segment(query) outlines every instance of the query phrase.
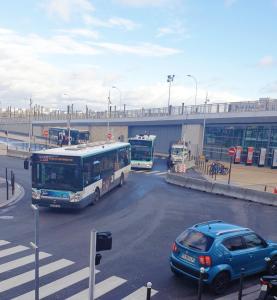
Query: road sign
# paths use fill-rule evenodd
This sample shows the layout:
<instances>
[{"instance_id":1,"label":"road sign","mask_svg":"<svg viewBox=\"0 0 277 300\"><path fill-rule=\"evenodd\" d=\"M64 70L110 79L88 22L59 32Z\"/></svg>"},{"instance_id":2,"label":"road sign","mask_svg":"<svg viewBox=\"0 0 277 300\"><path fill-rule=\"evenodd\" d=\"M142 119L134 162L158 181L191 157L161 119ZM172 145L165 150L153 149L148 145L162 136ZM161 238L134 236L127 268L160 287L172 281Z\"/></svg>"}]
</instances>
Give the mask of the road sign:
<instances>
[{"instance_id":1,"label":"road sign","mask_svg":"<svg viewBox=\"0 0 277 300\"><path fill-rule=\"evenodd\" d=\"M44 137L48 137L48 130L43 130L43 135Z\"/></svg>"},{"instance_id":2,"label":"road sign","mask_svg":"<svg viewBox=\"0 0 277 300\"><path fill-rule=\"evenodd\" d=\"M112 138L112 134L110 133L109 134L108 132L107 137L109 140Z\"/></svg>"},{"instance_id":3,"label":"road sign","mask_svg":"<svg viewBox=\"0 0 277 300\"><path fill-rule=\"evenodd\" d=\"M236 149L234 147L230 147L228 150L228 155L230 156L234 156L236 152Z\"/></svg>"}]
</instances>

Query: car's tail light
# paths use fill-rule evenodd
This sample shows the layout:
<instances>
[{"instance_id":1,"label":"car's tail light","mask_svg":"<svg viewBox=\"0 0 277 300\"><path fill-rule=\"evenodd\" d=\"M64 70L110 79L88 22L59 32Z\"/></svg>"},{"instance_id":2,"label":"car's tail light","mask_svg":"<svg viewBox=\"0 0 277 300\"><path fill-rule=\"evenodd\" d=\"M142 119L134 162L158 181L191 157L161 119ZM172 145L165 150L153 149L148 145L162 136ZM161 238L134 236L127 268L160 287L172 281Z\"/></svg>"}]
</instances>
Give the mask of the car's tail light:
<instances>
[{"instance_id":1,"label":"car's tail light","mask_svg":"<svg viewBox=\"0 0 277 300\"><path fill-rule=\"evenodd\" d=\"M204 266L209 267L212 265L212 261L210 256L199 256L199 263Z\"/></svg>"},{"instance_id":2,"label":"car's tail light","mask_svg":"<svg viewBox=\"0 0 277 300\"><path fill-rule=\"evenodd\" d=\"M178 252L178 248L175 242L172 244L172 252Z\"/></svg>"}]
</instances>

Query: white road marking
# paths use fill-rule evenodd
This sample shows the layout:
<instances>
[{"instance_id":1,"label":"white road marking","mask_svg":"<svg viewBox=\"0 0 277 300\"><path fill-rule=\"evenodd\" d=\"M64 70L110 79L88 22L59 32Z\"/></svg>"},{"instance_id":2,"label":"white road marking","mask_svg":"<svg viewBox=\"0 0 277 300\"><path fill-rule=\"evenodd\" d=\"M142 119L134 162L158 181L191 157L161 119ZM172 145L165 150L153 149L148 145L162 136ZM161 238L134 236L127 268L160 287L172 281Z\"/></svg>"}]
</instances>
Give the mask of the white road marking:
<instances>
[{"instance_id":1,"label":"white road marking","mask_svg":"<svg viewBox=\"0 0 277 300\"><path fill-rule=\"evenodd\" d=\"M2 281L0 283L0 292L3 292L23 284L33 280L35 279L35 270L32 270L21 274ZM51 273L66 267L70 265L74 264L74 262L64 259L60 259L60 260L50 263L39 268L39 273L40 277L44 276Z\"/></svg>"},{"instance_id":2,"label":"white road marking","mask_svg":"<svg viewBox=\"0 0 277 300\"><path fill-rule=\"evenodd\" d=\"M147 289L146 287L142 287L140 288L126 297L121 300L145 300L146 298L147 293ZM153 296L159 292L153 289L151 291L151 296Z\"/></svg>"},{"instance_id":3,"label":"white road marking","mask_svg":"<svg viewBox=\"0 0 277 300\"><path fill-rule=\"evenodd\" d=\"M11 261L0 265L0 274L11 270L28 264L34 262L35 258L35 255L33 254L28 256L27 256ZM50 256L52 255L44 252L40 252L39 255L39 259L42 259Z\"/></svg>"},{"instance_id":4,"label":"white road marking","mask_svg":"<svg viewBox=\"0 0 277 300\"><path fill-rule=\"evenodd\" d=\"M6 249L0 251L0 258L8 256L22 251L30 249L29 248L24 246L18 245L20 246L17 246Z\"/></svg>"},{"instance_id":5,"label":"white road marking","mask_svg":"<svg viewBox=\"0 0 277 300\"><path fill-rule=\"evenodd\" d=\"M45 285L40 287L39 291L40 299L42 299L57 292L74 284L89 277L89 268L87 267L75 272L70 274L57 280ZM34 300L35 298L35 292L34 290L32 291L24 294L20 296L13 299L14 300ZM100 271L96 271L97 274Z\"/></svg>"},{"instance_id":6,"label":"white road marking","mask_svg":"<svg viewBox=\"0 0 277 300\"><path fill-rule=\"evenodd\" d=\"M98 298L111 291L121 285L125 283L127 281L124 279L116 276L112 276L95 285L95 298ZM89 299L88 295L89 291L89 289L86 289L66 299L69 300L78 300L82 299L83 300L87 300Z\"/></svg>"},{"instance_id":7,"label":"white road marking","mask_svg":"<svg viewBox=\"0 0 277 300\"><path fill-rule=\"evenodd\" d=\"M0 219L7 220L13 219L15 217L13 216L0 216Z\"/></svg>"},{"instance_id":8,"label":"white road marking","mask_svg":"<svg viewBox=\"0 0 277 300\"><path fill-rule=\"evenodd\" d=\"M4 240L0 240L0 246L6 245L11 243L9 242Z\"/></svg>"}]
</instances>

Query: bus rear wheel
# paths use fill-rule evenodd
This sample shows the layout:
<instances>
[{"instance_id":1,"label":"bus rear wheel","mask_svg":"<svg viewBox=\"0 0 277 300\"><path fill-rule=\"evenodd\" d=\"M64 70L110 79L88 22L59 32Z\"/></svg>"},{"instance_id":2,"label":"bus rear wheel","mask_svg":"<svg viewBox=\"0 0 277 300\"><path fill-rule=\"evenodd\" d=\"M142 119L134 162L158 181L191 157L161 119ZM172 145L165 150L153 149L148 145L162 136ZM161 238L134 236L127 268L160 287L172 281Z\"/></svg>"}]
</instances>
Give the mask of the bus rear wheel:
<instances>
[{"instance_id":1,"label":"bus rear wheel","mask_svg":"<svg viewBox=\"0 0 277 300\"><path fill-rule=\"evenodd\" d=\"M96 189L93 195L92 205L95 205L100 199L100 192L99 188L96 188Z\"/></svg>"}]
</instances>

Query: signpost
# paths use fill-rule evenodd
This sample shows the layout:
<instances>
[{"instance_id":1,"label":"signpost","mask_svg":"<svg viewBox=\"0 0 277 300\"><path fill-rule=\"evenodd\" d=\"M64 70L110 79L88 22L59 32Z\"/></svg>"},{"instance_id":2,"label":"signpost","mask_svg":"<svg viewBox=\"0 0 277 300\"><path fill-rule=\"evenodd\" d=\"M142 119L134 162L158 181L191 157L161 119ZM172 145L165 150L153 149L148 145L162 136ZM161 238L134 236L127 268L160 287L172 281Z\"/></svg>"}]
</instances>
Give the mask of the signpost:
<instances>
[{"instance_id":1,"label":"signpost","mask_svg":"<svg viewBox=\"0 0 277 300\"><path fill-rule=\"evenodd\" d=\"M234 147L230 147L228 150L228 156L230 156L230 162L229 173L228 180L228 184L230 184L231 172L232 162L234 157L236 153L236 148Z\"/></svg>"}]
</instances>

